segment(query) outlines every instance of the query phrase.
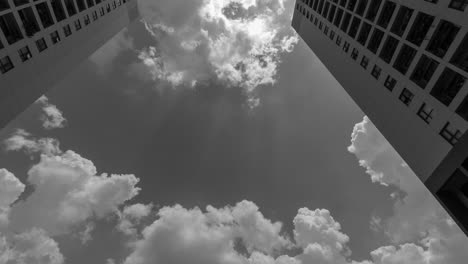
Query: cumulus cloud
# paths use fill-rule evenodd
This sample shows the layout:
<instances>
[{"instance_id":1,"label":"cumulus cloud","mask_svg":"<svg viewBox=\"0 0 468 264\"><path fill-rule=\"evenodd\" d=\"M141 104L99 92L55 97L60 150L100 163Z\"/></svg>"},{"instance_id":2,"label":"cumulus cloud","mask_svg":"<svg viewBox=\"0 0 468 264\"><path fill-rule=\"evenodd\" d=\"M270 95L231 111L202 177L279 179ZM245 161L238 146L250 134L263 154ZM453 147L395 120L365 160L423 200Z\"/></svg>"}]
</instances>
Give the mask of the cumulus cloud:
<instances>
[{"instance_id":1,"label":"cumulus cloud","mask_svg":"<svg viewBox=\"0 0 468 264\"><path fill-rule=\"evenodd\" d=\"M355 125L352 135L352 145L348 148L350 152L354 153L373 181L384 185L397 187L403 194L393 196L395 200L393 215L389 218L380 221L381 228L385 231L394 243L407 243L397 247L384 247L375 251L371 254L377 263L401 263L401 259L410 259L412 263L462 263L468 256L468 239L406 164L367 117L364 117L363 121Z\"/></svg>"},{"instance_id":2,"label":"cumulus cloud","mask_svg":"<svg viewBox=\"0 0 468 264\"><path fill-rule=\"evenodd\" d=\"M40 120L43 122L42 125L45 129L51 130L52 129L61 128L65 127L67 121L63 115L62 111L61 111L54 105L49 103L49 99L45 96L43 94L37 101L41 106L43 112L40 117Z\"/></svg>"},{"instance_id":3,"label":"cumulus cloud","mask_svg":"<svg viewBox=\"0 0 468 264\"><path fill-rule=\"evenodd\" d=\"M0 236L0 263L23 264L35 263L36 264L60 264L64 263L64 258L60 252L58 245L52 238L48 237L44 230L34 228L29 231L14 235L10 238Z\"/></svg>"},{"instance_id":4,"label":"cumulus cloud","mask_svg":"<svg viewBox=\"0 0 468 264\"><path fill-rule=\"evenodd\" d=\"M105 174L97 175L97 170L93 163L72 151L68 151L60 155L41 155L40 161L29 170L27 181L34 187L34 191L26 198L13 205L10 212L10 228L14 231L20 231L32 227L41 228L53 236L71 232L73 228L95 217L102 218L111 213L115 213L120 205L137 195L140 189L136 185L140 180L133 175L109 175Z\"/></svg>"},{"instance_id":5,"label":"cumulus cloud","mask_svg":"<svg viewBox=\"0 0 468 264\"><path fill-rule=\"evenodd\" d=\"M42 138L38 139L34 137L26 131L22 129L18 129L7 139L4 142L5 149L8 151L23 151L30 155L40 153L47 155L54 155L62 153L60 149L60 144L58 140L51 138Z\"/></svg>"},{"instance_id":6,"label":"cumulus cloud","mask_svg":"<svg viewBox=\"0 0 468 264\"><path fill-rule=\"evenodd\" d=\"M0 231L4 227L8 225L9 221L9 217L10 207L19 197L23 192L26 186L17 178L12 173L5 169L0 169Z\"/></svg>"},{"instance_id":7,"label":"cumulus cloud","mask_svg":"<svg viewBox=\"0 0 468 264\"><path fill-rule=\"evenodd\" d=\"M123 208L122 212L119 212L119 221L117 227L118 230L125 234L129 236L136 236L138 231L136 225L140 224L141 220L149 216L153 207L152 204L145 205L145 204L138 203L127 206Z\"/></svg>"},{"instance_id":8,"label":"cumulus cloud","mask_svg":"<svg viewBox=\"0 0 468 264\"><path fill-rule=\"evenodd\" d=\"M198 82L216 78L223 81L229 86L241 87L250 91L261 85L271 84L275 83L281 53L291 52L298 39L294 32L289 26L293 11L293 1L287 0L195 0L191 1L177 0L149 1L140 1L140 9L143 16L146 29L154 38L154 44L142 49L139 54L140 62L134 64L131 71L145 80L161 80L175 86L184 84L191 87Z\"/></svg>"}]
</instances>

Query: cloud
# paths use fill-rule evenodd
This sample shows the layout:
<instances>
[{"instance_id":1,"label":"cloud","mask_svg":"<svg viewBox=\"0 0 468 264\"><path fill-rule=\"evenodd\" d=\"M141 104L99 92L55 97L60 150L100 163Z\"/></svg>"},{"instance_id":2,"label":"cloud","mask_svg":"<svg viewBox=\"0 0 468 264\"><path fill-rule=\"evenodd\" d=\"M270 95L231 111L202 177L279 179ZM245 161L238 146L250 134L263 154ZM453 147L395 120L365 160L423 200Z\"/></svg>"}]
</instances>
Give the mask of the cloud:
<instances>
[{"instance_id":1,"label":"cloud","mask_svg":"<svg viewBox=\"0 0 468 264\"><path fill-rule=\"evenodd\" d=\"M64 117L62 112L54 105L49 103L49 101L47 97L43 95L36 101L41 105L43 113L40 117L40 120L43 122L42 125L45 129L51 130L52 129L61 128L65 127L67 121Z\"/></svg>"},{"instance_id":2,"label":"cloud","mask_svg":"<svg viewBox=\"0 0 468 264\"><path fill-rule=\"evenodd\" d=\"M191 1L177 0L149 1L140 1L140 9L143 16L146 29L154 37L154 43L141 50L139 56L140 62L131 65L131 72L145 80L163 81L173 86L185 85L192 86L197 83L216 78L223 81L229 86L241 87L250 92L258 86L271 84L275 83L278 67L281 61L281 54L291 52L298 41L298 37L289 26L293 11L293 1L285 0L195 0Z\"/></svg>"},{"instance_id":3,"label":"cloud","mask_svg":"<svg viewBox=\"0 0 468 264\"><path fill-rule=\"evenodd\" d=\"M146 204L137 203L139 204L134 204L127 206L126 205L122 211L123 212L119 212L119 221L117 227L117 229L126 235L135 237L137 234L137 225L140 224L141 220L149 216L153 207L153 204L144 205Z\"/></svg>"},{"instance_id":4,"label":"cloud","mask_svg":"<svg viewBox=\"0 0 468 264\"><path fill-rule=\"evenodd\" d=\"M34 228L29 231L14 235L10 239L0 236L0 263L4 264L27 264L31 263L40 264L60 264L64 263L64 258L60 252L58 245L52 238L48 237L44 230Z\"/></svg>"},{"instance_id":5,"label":"cloud","mask_svg":"<svg viewBox=\"0 0 468 264\"><path fill-rule=\"evenodd\" d=\"M9 217L10 207L20 196L25 190L25 185L17 178L12 173L5 169L0 169L0 231L4 227L8 225L9 221Z\"/></svg>"},{"instance_id":6,"label":"cloud","mask_svg":"<svg viewBox=\"0 0 468 264\"><path fill-rule=\"evenodd\" d=\"M463 263L468 257L468 239L403 160L366 116L363 121L355 125L352 135L352 145L348 148L350 152L354 153L373 181L384 185L397 187L403 194L399 195L393 195L395 202L392 216L387 219L382 219L380 223L382 228L394 243L407 243L396 247L385 247L378 249L371 254L377 263L401 263L401 259L412 259L411 263Z\"/></svg>"},{"instance_id":7,"label":"cloud","mask_svg":"<svg viewBox=\"0 0 468 264\"><path fill-rule=\"evenodd\" d=\"M7 139L4 142L5 149L8 151L23 151L30 155L39 153L47 155L54 155L62 153L60 149L60 144L58 140L51 138L42 138L38 139L33 137L30 133L22 129L19 129Z\"/></svg>"},{"instance_id":8,"label":"cloud","mask_svg":"<svg viewBox=\"0 0 468 264\"><path fill-rule=\"evenodd\" d=\"M34 191L28 197L12 206L10 214L10 228L14 231L20 231L32 226L43 229L53 236L68 233L74 228L95 217L102 218L117 211L118 207L138 194L140 189L136 186L139 180L133 175L109 175L105 174L97 175L97 170L93 163L72 151L68 151L60 155L54 156L41 155L40 161L29 170L27 181L34 187Z\"/></svg>"}]
</instances>

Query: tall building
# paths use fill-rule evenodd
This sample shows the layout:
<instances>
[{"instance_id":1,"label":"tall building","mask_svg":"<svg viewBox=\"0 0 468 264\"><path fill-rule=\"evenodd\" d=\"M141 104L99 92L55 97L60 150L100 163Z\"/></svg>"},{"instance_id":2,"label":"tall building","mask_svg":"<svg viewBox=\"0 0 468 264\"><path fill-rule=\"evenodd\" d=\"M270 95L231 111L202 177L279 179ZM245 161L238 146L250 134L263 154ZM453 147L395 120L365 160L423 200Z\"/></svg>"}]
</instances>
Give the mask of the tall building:
<instances>
[{"instance_id":1,"label":"tall building","mask_svg":"<svg viewBox=\"0 0 468 264\"><path fill-rule=\"evenodd\" d=\"M137 0L0 0L0 128L2 128L78 65L122 29L139 16Z\"/></svg>"},{"instance_id":2,"label":"tall building","mask_svg":"<svg viewBox=\"0 0 468 264\"><path fill-rule=\"evenodd\" d=\"M468 0L297 0L292 25L298 33L339 82L357 104L366 114L455 220L467 235L468 227L468 132L468 74Z\"/></svg>"}]
</instances>

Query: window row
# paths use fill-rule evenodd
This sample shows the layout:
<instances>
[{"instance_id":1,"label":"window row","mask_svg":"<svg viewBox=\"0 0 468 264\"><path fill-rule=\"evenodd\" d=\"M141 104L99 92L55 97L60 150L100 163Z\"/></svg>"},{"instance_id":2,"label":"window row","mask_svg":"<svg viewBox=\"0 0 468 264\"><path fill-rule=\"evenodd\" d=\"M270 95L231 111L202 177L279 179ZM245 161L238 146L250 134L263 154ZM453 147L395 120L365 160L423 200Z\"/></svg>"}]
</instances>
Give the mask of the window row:
<instances>
[{"instance_id":1,"label":"window row","mask_svg":"<svg viewBox=\"0 0 468 264\"><path fill-rule=\"evenodd\" d=\"M40 23L44 29L55 24L55 21L59 22L67 18L67 12L69 17L73 16L79 12L86 10L87 7L91 7L96 4L100 4L103 0L82 0L76 0L77 6L76 8L74 0L50 0L51 11L47 2L43 2L32 6L26 7L17 11L20 22L17 21L13 12L8 13L0 16L0 28L8 44L11 45L24 38L21 28L24 30L24 34L27 37L31 37L41 30ZM117 6L127 2L127 0L114 0L112 4L114 10ZM111 8L111 4L107 3L106 8L108 12ZM4 44L0 42L0 49L4 48ZM37 12L38 17L36 17L35 12ZM0 0L1 3L6 0ZM102 10L105 7L101 7Z\"/></svg>"}]
</instances>

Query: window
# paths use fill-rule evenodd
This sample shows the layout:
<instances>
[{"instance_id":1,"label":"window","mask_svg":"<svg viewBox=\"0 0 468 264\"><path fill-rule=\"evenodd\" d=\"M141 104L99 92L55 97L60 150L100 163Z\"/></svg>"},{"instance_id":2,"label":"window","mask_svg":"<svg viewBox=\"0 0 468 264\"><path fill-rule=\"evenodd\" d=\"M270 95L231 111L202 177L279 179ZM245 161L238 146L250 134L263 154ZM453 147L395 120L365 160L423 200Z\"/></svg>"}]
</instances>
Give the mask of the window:
<instances>
[{"instance_id":1,"label":"window","mask_svg":"<svg viewBox=\"0 0 468 264\"><path fill-rule=\"evenodd\" d=\"M32 55L28 46L26 46L18 50L18 53L22 61L24 62L30 59L31 57L32 59Z\"/></svg>"},{"instance_id":2,"label":"window","mask_svg":"<svg viewBox=\"0 0 468 264\"><path fill-rule=\"evenodd\" d=\"M417 16L415 21L408 35L407 40L414 44L418 46L420 46L424 39L425 39L426 35L430 28L434 20L434 16L431 16L420 12Z\"/></svg>"},{"instance_id":3,"label":"window","mask_svg":"<svg viewBox=\"0 0 468 264\"><path fill-rule=\"evenodd\" d=\"M345 51L347 53L348 52L350 47L350 43L346 41L345 42L343 47L343 51Z\"/></svg>"},{"instance_id":4,"label":"window","mask_svg":"<svg viewBox=\"0 0 468 264\"><path fill-rule=\"evenodd\" d=\"M425 123L429 124L433 117L432 115L434 110L434 109L431 108L425 103L424 102L418 111L417 114Z\"/></svg>"},{"instance_id":5,"label":"window","mask_svg":"<svg viewBox=\"0 0 468 264\"><path fill-rule=\"evenodd\" d=\"M373 33L372 36L368 45L368 49L375 54L377 51L383 38L384 34L384 32L376 28Z\"/></svg>"},{"instance_id":6,"label":"window","mask_svg":"<svg viewBox=\"0 0 468 264\"><path fill-rule=\"evenodd\" d=\"M0 59L0 71L1 73L5 73L9 71L14 68L14 66L11 61L9 56L6 56Z\"/></svg>"},{"instance_id":7,"label":"window","mask_svg":"<svg viewBox=\"0 0 468 264\"><path fill-rule=\"evenodd\" d=\"M336 41L336 45L340 46L342 41L342 40L341 36L337 36Z\"/></svg>"},{"instance_id":8,"label":"window","mask_svg":"<svg viewBox=\"0 0 468 264\"><path fill-rule=\"evenodd\" d=\"M319 0L316 0L314 3L313 8L316 12L317 11L317 7L318 7ZM118 5L120 6L120 0L119 1Z\"/></svg>"},{"instance_id":9,"label":"window","mask_svg":"<svg viewBox=\"0 0 468 264\"><path fill-rule=\"evenodd\" d=\"M93 17L93 21L96 21L98 18L97 12L95 11L93 11L92 16Z\"/></svg>"},{"instance_id":10,"label":"window","mask_svg":"<svg viewBox=\"0 0 468 264\"><path fill-rule=\"evenodd\" d=\"M117 6L115 1L113 1L112 5L113 9L116 9Z\"/></svg>"},{"instance_id":11,"label":"window","mask_svg":"<svg viewBox=\"0 0 468 264\"><path fill-rule=\"evenodd\" d=\"M399 41L395 38L391 36L388 36L380 54L380 58L385 61L385 62L390 63L398 45Z\"/></svg>"},{"instance_id":12,"label":"window","mask_svg":"<svg viewBox=\"0 0 468 264\"><path fill-rule=\"evenodd\" d=\"M328 20L329 22L333 22L334 16L336 11L336 7L337 6L333 5L328 15Z\"/></svg>"},{"instance_id":13,"label":"window","mask_svg":"<svg viewBox=\"0 0 468 264\"><path fill-rule=\"evenodd\" d=\"M18 11L18 13L22 22L24 30L25 30L27 37L31 37L36 33L40 31L40 28L35 16L32 8L31 7L27 7Z\"/></svg>"},{"instance_id":14,"label":"window","mask_svg":"<svg viewBox=\"0 0 468 264\"><path fill-rule=\"evenodd\" d=\"M67 25L63 27L63 29L65 37L67 37L71 35L72 34L71 29L69 25Z\"/></svg>"},{"instance_id":15,"label":"window","mask_svg":"<svg viewBox=\"0 0 468 264\"><path fill-rule=\"evenodd\" d=\"M351 19L351 15L350 13L346 13L342 24L341 23L341 27L340 27L343 32L346 32L349 26Z\"/></svg>"},{"instance_id":16,"label":"window","mask_svg":"<svg viewBox=\"0 0 468 264\"><path fill-rule=\"evenodd\" d=\"M347 0L340 0L340 4L339 2L340 6L345 7Z\"/></svg>"},{"instance_id":17,"label":"window","mask_svg":"<svg viewBox=\"0 0 468 264\"><path fill-rule=\"evenodd\" d=\"M392 32L399 36L402 36L405 31L414 10L406 7L402 5L393 24L391 31Z\"/></svg>"},{"instance_id":18,"label":"window","mask_svg":"<svg viewBox=\"0 0 468 264\"><path fill-rule=\"evenodd\" d=\"M335 33L332 29L330 32L329 38L332 40L334 40L335 34Z\"/></svg>"},{"instance_id":19,"label":"window","mask_svg":"<svg viewBox=\"0 0 468 264\"><path fill-rule=\"evenodd\" d=\"M410 79L419 86L424 89L426 87L438 66L439 64L437 61L432 59L425 55L422 55L415 69L412 74Z\"/></svg>"},{"instance_id":20,"label":"window","mask_svg":"<svg viewBox=\"0 0 468 264\"><path fill-rule=\"evenodd\" d=\"M29 0L13 0L13 1L15 5L16 6L20 6L26 4L30 3L29 2Z\"/></svg>"},{"instance_id":21,"label":"window","mask_svg":"<svg viewBox=\"0 0 468 264\"><path fill-rule=\"evenodd\" d=\"M372 27L371 25L367 23L363 23L363 25L359 34L357 41L364 46L366 44L367 40L368 37Z\"/></svg>"},{"instance_id":22,"label":"window","mask_svg":"<svg viewBox=\"0 0 468 264\"><path fill-rule=\"evenodd\" d=\"M358 0L349 0L348 4L347 9L351 11L354 11L357 1Z\"/></svg>"},{"instance_id":23,"label":"window","mask_svg":"<svg viewBox=\"0 0 468 264\"><path fill-rule=\"evenodd\" d=\"M382 0L372 0L366 15L366 19L371 20L369 21L374 21L377 15L379 9L382 2Z\"/></svg>"},{"instance_id":24,"label":"window","mask_svg":"<svg viewBox=\"0 0 468 264\"><path fill-rule=\"evenodd\" d=\"M87 9L86 8L85 0L76 0L77 6L78 6L78 10L81 12Z\"/></svg>"},{"instance_id":25,"label":"window","mask_svg":"<svg viewBox=\"0 0 468 264\"><path fill-rule=\"evenodd\" d=\"M458 142L462 135L462 133L460 130L451 128L450 125L452 125L448 121L439 134L452 145L454 145Z\"/></svg>"},{"instance_id":26,"label":"window","mask_svg":"<svg viewBox=\"0 0 468 264\"><path fill-rule=\"evenodd\" d=\"M2 11L6 10L10 8L10 6L8 2L9 1L0 1L0 11Z\"/></svg>"},{"instance_id":27,"label":"window","mask_svg":"<svg viewBox=\"0 0 468 264\"><path fill-rule=\"evenodd\" d=\"M324 0L320 0L320 1L317 12L320 14L321 14L323 10Z\"/></svg>"},{"instance_id":28,"label":"window","mask_svg":"<svg viewBox=\"0 0 468 264\"><path fill-rule=\"evenodd\" d=\"M392 17L396 7L396 5L394 2L390 1L386 1L383 7L383 9L377 22L377 24L385 29L387 28L390 21Z\"/></svg>"},{"instance_id":29,"label":"window","mask_svg":"<svg viewBox=\"0 0 468 264\"><path fill-rule=\"evenodd\" d=\"M109 3L107 3L106 8L107 13L111 12L111 7ZM306 12L309 14L309 11Z\"/></svg>"},{"instance_id":30,"label":"window","mask_svg":"<svg viewBox=\"0 0 468 264\"><path fill-rule=\"evenodd\" d=\"M374 78L378 80L381 74L382 69L377 65L374 65L373 69L371 73L371 74Z\"/></svg>"},{"instance_id":31,"label":"window","mask_svg":"<svg viewBox=\"0 0 468 264\"><path fill-rule=\"evenodd\" d=\"M455 65L464 70L468 72L468 33L467 33L464 38L460 45L457 49L450 62Z\"/></svg>"},{"instance_id":32,"label":"window","mask_svg":"<svg viewBox=\"0 0 468 264\"><path fill-rule=\"evenodd\" d=\"M354 60L356 60L359 54L359 51L355 48L353 48L353 50L351 54L351 58Z\"/></svg>"},{"instance_id":33,"label":"window","mask_svg":"<svg viewBox=\"0 0 468 264\"><path fill-rule=\"evenodd\" d=\"M325 7L323 10L322 15L325 19L326 18L329 10L330 4L329 2L326 2Z\"/></svg>"},{"instance_id":34,"label":"window","mask_svg":"<svg viewBox=\"0 0 468 264\"><path fill-rule=\"evenodd\" d=\"M105 15L105 12L104 7L101 7L100 10L100 15L103 16Z\"/></svg>"},{"instance_id":35,"label":"window","mask_svg":"<svg viewBox=\"0 0 468 264\"><path fill-rule=\"evenodd\" d=\"M394 68L404 75L405 75L413 60L415 56L416 52L416 50L405 44L402 48L393 66Z\"/></svg>"},{"instance_id":36,"label":"window","mask_svg":"<svg viewBox=\"0 0 468 264\"><path fill-rule=\"evenodd\" d=\"M363 16L365 10L367 6L368 0L360 0L358 5L357 8L356 13L361 16Z\"/></svg>"},{"instance_id":37,"label":"window","mask_svg":"<svg viewBox=\"0 0 468 264\"><path fill-rule=\"evenodd\" d=\"M94 6L94 1L92 0L88 0L86 1L89 9L91 7Z\"/></svg>"},{"instance_id":38,"label":"window","mask_svg":"<svg viewBox=\"0 0 468 264\"><path fill-rule=\"evenodd\" d=\"M349 30L348 34L351 38L355 38L359 28L361 21L358 17L354 17L353 21Z\"/></svg>"},{"instance_id":39,"label":"window","mask_svg":"<svg viewBox=\"0 0 468 264\"><path fill-rule=\"evenodd\" d=\"M80 20L75 20L74 23L76 31L80 30L82 28Z\"/></svg>"},{"instance_id":40,"label":"window","mask_svg":"<svg viewBox=\"0 0 468 264\"><path fill-rule=\"evenodd\" d=\"M394 87L395 87L397 82L394 78L389 75L388 75L385 81L384 85L389 91L393 91Z\"/></svg>"},{"instance_id":41,"label":"window","mask_svg":"<svg viewBox=\"0 0 468 264\"><path fill-rule=\"evenodd\" d=\"M316 16L314 20L314 24L316 27L318 23L318 19Z\"/></svg>"},{"instance_id":42,"label":"window","mask_svg":"<svg viewBox=\"0 0 468 264\"><path fill-rule=\"evenodd\" d=\"M458 108L457 107L456 113L467 121L468 121L468 96L466 96ZM467 169L468 171L468 168Z\"/></svg>"},{"instance_id":43,"label":"window","mask_svg":"<svg viewBox=\"0 0 468 264\"><path fill-rule=\"evenodd\" d=\"M324 30L324 34L326 34L327 35L329 30L328 26L325 26Z\"/></svg>"},{"instance_id":44,"label":"window","mask_svg":"<svg viewBox=\"0 0 468 264\"><path fill-rule=\"evenodd\" d=\"M321 30L322 30L323 26L323 24L320 20L318 28Z\"/></svg>"},{"instance_id":45,"label":"window","mask_svg":"<svg viewBox=\"0 0 468 264\"><path fill-rule=\"evenodd\" d=\"M51 38L53 44L55 44L59 42L60 42L60 37L57 31L55 31L50 34Z\"/></svg>"},{"instance_id":46,"label":"window","mask_svg":"<svg viewBox=\"0 0 468 264\"><path fill-rule=\"evenodd\" d=\"M85 15L84 17L84 21L85 25L91 24L90 23L90 19L89 15Z\"/></svg>"},{"instance_id":47,"label":"window","mask_svg":"<svg viewBox=\"0 0 468 264\"><path fill-rule=\"evenodd\" d=\"M436 31L433 35L431 40L427 48L428 51L439 57L444 57L446 53L460 29L459 27L445 20L441 20L438 27Z\"/></svg>"},{"instance_id":48,"label":"window","mask_svg":"<svg viewBox=\"0 0 468 264\"><path fill-rule=\"evenodd\" d=\"M46 49L47 49L47 45L44 38L43 38L36 40L36 45L38 49L39 52L41 52Z\"/></svg>"},{"instance_id":49,"label":"window","mask_svg":"<svg viewBox=\"0 0 468 264\"><path fill-rule=\"evenodd\" d=\"M38 13L43 26L46 28L52 26L54 23L52 16L46 2L44 2L36 5L36 9Z\"/></svg>"},{"instance_id":50,"label":"window","mask_svg":"<svg viewBox=\"0 0 468 264\"><path fill-rule=\"evenodd\" d=\"M450 4L449 5L450 8L462 11L464 11L467 5L468 5L468 1L466 0L451 0Z\"/></svg>"},{"instance_id":51,"label":"window","mask_svg":"<svg viewBox=\"0 0 468 264\"><path fill-rule=\"evenodd\" d=\"M59 22L65 19L66 17L65 11L62 4L61 0L51 0L51 3L53 11L58 22Z\"/></svg>"},{"instance_id":52,"label":"window","mask_svg":"<svg viewBox=\"0 0 468 264\"><path fill-rule=\"evenodd\" d=\"M409 106L414 97L414 95L411 91L406 88L404 88L399 97L399 100L405 104L405 105Z\"/></svg>"},{"instance_id":53,"label":"window","mask_svg":"<svg viewBox=\"0 0 468 264\"><path fill-rule=\"evenodd\" d=\"M72 0L64 0L67 11L69 16L72 16L76 14L77 13L76 8L74 4L74 1Z\"/></svg>"},{"instance_id":54,"label":"window","mask_svg":"<svg viewBox=\"0 0 468 264\"><path fill-rule=\"evenodd\" d=\"M466 80L466 78L450 69L446 68L435 85L431 92L432 97L433 96L446 106L448 106L456 96L464 84Z\"/></svg>"},{"instance_id":55,"label":"window","mask_svg":"<svg viewBox=\"0 0 468 264\"><path fill-rule=\"evenodd\" d=\"M11 44L15 43L20 40L24 38L19 27L12 13L8 13L8 14L1 16L0 17L0 27L4 34L8 43Z\"/></svg>"},{"instance_id":56,"label":"window","mask_svg":"<svg viewBox=\"0 0 468 264\"><path fill-rule=\"evenodd\" d=\"M337 27L341 26L340 25L341 20L343 16L344 11L341 9L339 9L335 18L334 25Z\"/></svg>"},{"instance_id":57,"label":"window","mask_svg":"<svg viewBox=\"0 0 468 264\"><path fill-rule=\"evenodd\" d=\"M365 56L363 56L360 63L361 67L364 67L362 68L367 69L367 67L369 63L369 59Z\"/></svg>"}]
</instances>

